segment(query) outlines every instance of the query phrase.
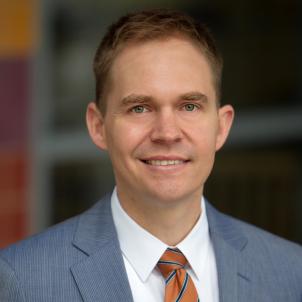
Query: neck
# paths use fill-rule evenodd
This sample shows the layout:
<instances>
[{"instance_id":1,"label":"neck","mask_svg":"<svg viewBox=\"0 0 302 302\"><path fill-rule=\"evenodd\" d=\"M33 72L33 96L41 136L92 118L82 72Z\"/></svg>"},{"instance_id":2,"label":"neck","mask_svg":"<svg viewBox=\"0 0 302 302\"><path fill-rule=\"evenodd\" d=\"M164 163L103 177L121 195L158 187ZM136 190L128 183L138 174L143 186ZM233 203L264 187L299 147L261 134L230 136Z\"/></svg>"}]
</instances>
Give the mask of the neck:
<instances>
[{"instance_id":1,"label":"neck","mask_svg":"<svg viewBox=\"0 0 302 302\"><path fill-rule=\"evenodd\" d=\"M172 202L168 204L164 203L164 206L158 202L146 201L142 202L141 200L129 198L119 192L118 193L119 199L122 207L131 218L142 227L154 236L161 240L163 242L170 246L175 246L184 239L193 228L201 214L201 204L200 199L201 193L197 194L189 199L187 198L184 200Z\"/></svg>"}]
</instances>

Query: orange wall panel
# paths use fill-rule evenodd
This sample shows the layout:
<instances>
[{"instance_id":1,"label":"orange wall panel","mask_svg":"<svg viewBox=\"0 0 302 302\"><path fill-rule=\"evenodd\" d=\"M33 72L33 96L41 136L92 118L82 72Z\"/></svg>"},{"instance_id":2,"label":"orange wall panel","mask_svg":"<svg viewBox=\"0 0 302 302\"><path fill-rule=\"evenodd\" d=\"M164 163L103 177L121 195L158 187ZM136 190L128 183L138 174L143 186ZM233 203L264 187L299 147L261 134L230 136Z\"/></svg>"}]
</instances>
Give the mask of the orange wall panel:
<instances>
[{"instance_id":1,"label":"orange wall panel","mask_svg":"<svg viewBox=\"0 0 302 302\"><path fill-rule=\"evenodd\" d=\"M23 238L27 233L27 225L26 221L27 213L27 189L28 185L27 176L27 165L28 160L25 155L25 152L10 152L1 150L0 153L0 248Z\"/></svg>"}]
</instances>

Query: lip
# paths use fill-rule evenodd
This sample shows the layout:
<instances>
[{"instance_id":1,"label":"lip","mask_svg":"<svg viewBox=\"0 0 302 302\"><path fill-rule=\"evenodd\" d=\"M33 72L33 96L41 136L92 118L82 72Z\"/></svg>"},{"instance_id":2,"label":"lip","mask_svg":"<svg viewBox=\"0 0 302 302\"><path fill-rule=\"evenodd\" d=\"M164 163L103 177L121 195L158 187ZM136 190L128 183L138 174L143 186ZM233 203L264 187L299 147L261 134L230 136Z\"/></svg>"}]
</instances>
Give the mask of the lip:
<instances>
[{"instance_id":1,"label":"lip","mask_svg":"<svg viewBox=\"0 0 302 302\"><path fill-rule=\"evenodd\" d=\"M177 160L186 162L190 160L181 156L173 155L155 155L157 156L152 156L144 158L139 159L143 161L150 161L154 160L167 161L172 160L176 161Z\"/></svg>"},{"instance_id":2,"label":"lip","mask_svg":"<svg viewBox=\"0 0 302 302\"><path fill-rule=\"evenodd\" d=\"M190 160L181 156L175 155L158 155L156 156L152 156L141 159L140 160L144 165L144 166L152 171L166 172L173 173L180 171L185 168L190 161Z\"/></svg>"}]
</instances>

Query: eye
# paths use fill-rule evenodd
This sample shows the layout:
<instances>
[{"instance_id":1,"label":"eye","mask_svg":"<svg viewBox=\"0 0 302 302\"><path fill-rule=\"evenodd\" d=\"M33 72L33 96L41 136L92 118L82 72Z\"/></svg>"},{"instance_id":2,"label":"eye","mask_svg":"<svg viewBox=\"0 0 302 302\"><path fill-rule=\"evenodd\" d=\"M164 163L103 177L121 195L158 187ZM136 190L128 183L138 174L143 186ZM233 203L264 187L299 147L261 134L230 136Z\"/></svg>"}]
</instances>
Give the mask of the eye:
<instances>
[{"instance_id":1,"label":"eye","mask_svg":"<svg viewBox=\"0 0 302 302\"><path fill-rule=\"evenodd\" d=\"M147 110L144 106L140 105L138 105L134 107L131 109L131 112L138 113L143 113L147 111Z\"/></svg>"},{"instance_id":2,"label":"eye","mask_svg":"<svg viewBox=\"0 0 302 302\"><path fill-rule=\"evenodd\" d=\"M192 103L184 105L184 109L187 111L193 111L199 108L198 107L198 106L194 104L190 104Z\"/></svg>"}]
</instances>

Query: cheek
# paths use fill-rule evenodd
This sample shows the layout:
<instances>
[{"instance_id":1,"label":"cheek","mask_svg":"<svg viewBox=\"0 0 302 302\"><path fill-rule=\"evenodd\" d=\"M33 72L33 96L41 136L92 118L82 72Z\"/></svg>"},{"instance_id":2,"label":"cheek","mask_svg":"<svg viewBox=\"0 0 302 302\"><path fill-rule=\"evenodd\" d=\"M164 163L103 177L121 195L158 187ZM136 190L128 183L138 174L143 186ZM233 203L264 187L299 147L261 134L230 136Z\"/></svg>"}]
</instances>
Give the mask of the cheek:
<instances>
[{"instance_id":1,"label":"cheek","mask_svg":"<svg viewBox=\"0 0 302 302\"><path fill-rule=\"evenodd\" d=\"M130 123L117 123L111 127L107 134L108 142L108 148L111 153L116 153L123 154L123 156L131 155L142 142L146 136L147 130L143 127L142 127L137 123L134 124ZM142 123L143 125L143 120Z\"/></svg>"},{"instance_id":2,"label":"cheek","mask_svg":"<svg viewBox=\"0 0 302 302\"><path fill-rule=\"evenodd\" d=\"M194 130L194 142L201 153L210 153L210 154L215 151L216 147L217 133L217 127L214 126L216 125L210 124L204 124Z\"/></svg>"},{"instance_id":3,"label":"cheek","mask_svg":"<svg viewBox=\"0 0 302 302\"><path fill-rule=\"evenodd\" d=\"M198 136L198 140L195 141L195 149L197 160L197 165L196 167L199 172L203 178L207 178L213 166L215 157L216 149L216 137L214 133L213 129L211 130L203 130L203 132Z\"/></svg>"}]
</instances>

